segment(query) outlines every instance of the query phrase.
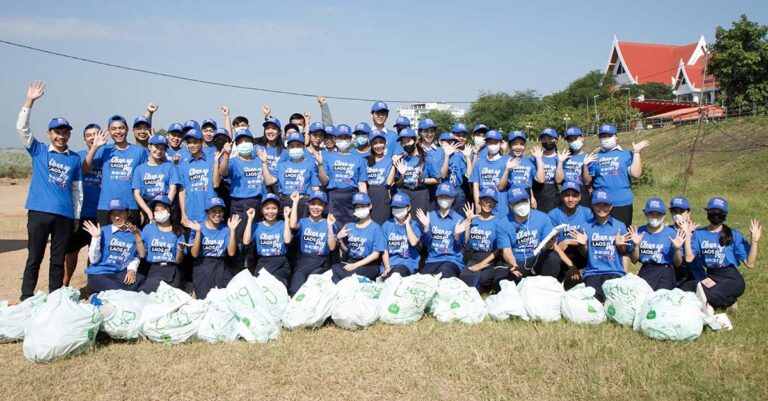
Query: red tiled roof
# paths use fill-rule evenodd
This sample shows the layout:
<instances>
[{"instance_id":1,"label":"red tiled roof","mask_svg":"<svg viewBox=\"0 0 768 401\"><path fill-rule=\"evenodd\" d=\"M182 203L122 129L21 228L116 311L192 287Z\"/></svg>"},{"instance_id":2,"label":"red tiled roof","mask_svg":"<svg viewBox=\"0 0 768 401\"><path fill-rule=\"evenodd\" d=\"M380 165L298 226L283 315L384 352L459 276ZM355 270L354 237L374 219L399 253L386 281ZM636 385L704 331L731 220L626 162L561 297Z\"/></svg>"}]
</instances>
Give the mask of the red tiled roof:
<instances>
[{"instance_id":1,"label":"red tiled roof","mask_svg":"<svg viewBox=\"0 0 768 401\"><path fill-rule=\"evenodd\" d=\"M684 65L685 72L692 86L697 89L717 87L717 83L712 74L707 74L706 81L703 77L705 62L712 55L707 55L703 57L700 57L694 65Z\"/></svg>"},{"instance_id":2,"label":"red tiled roof","mask_svg":"<svg viewBox=\"0 0 768 401\"><path fill-rule=\"evenodd\" d=\"M654 82L670 85L677 72L680 60L687 64L697 47L698 42L682 46L618 41L618 46L625 63L625 68L632 77L638 84Z\"/></svg>"}]
</instances>

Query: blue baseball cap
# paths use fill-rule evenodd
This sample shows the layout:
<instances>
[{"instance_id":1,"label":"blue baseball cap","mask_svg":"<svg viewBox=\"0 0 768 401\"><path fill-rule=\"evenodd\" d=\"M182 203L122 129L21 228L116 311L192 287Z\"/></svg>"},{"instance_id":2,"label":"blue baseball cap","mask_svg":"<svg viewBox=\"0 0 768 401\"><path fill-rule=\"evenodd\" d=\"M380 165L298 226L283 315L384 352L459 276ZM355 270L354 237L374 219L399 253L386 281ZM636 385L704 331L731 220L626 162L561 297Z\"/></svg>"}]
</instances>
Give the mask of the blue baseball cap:
<instances>
[{"instance_id":1,"label":"blue baseball cap","mask_svg":"<svg viewBox=\"0 0 768 401\"><path fill-rule=\"evenodd\" d=\"M690 210L690 204L687 198L683 197L675 197L671 199L669 207L670 209L675 208Z\"/></svg>"},{"instance_id":2,"label":"blue baseball cap","mask_svg":"<svg viewBox=\"0 0 768 401\"><path fill-rule=\"evenodd\" d=\"M167 130L168 133L173 132L183 132L183 128L185 128L179 123L172 123Z\"/></svg>"},{"instance_id":3,"label":"blue baseball cap","mask_svg":"<svg viewBox=\"0 0 768 401\"><path fill-rule=\"evenodd\" d=\"M328 199L326 193L318 190L319 191L313 191L309 197L307 202L311 202L311 201L316 199L320 200L324 203L327 203Z\"/></svg>"},{"instance_id":4,"label":"blue baseball cap","mask_svg":"<svg viewBox=\"0 0 768 401\"><path fill-rule=\"evenodd\" d=\"M71 131L72 127L67 120L61 117L57 117L55 118L54 118L50 121L48 126L48 130L51 130L57 128L66 127L70 129Z\"/></svg>"},{"instance_id":5,"label":"blue baseball cap","mask_svg":"<svg viewBox=\"0 0 768 401\"><path fill-rule=\"evenodd\" d=\"M422 118L418 123L418 130L423 130L433 128L437 128L437 126L432 119L428 118Z\"/></svg>"},{"instance_id":6,"label":"blue baseball cap","mask_svg":"<svg viewBox=\"0 0 768 401\"><path fill-rule=\"evenodd\" d=\"M196 129L189 129L185 134L183 138L185 140L190 139L194 139L203 140L203 137L200 131Z\"/></svg>"},{"instance_id":7,"label":"blue baseball cap","mask_svg":"<svg viewBox=\"0 0 768 401\"><path fill-rule=\"evenodd\" d=\"M477 124L473 129L472 133L481 132L486 132L490 130L486 125L482 124Z\"/></svg>"},{"instance_id":8,"label":"blue baseball cap","mask_svg":"<svg viewBox=\"0 0 768 401\"><path fill-rule=\"evenodd\" d=\"M114 122L121 122L127 126L127 122L125 118L123 116L119 115L113 115L108 119L108 123L107 126L109 126Z\"/></svg>"},{"instance_id":9,"label":"blue baseball cap","mask_svg":"<svg viewBox=\"0 0 768 401\"><path fill-rule=\"evenodd\" d=\"M161 194L156 196L150 201L148 205L150 209L154 209L154 207L157 203L161 203L166 205L170 207L172 203L169 198L165 195Z\"/></svg>"},{"instance_id":10,"label":"blue baseball cap","mask_svg":"<svg viewBox=\"0 0 768 401\"><path fill-rule=\"evenodd\" d=\"M342 135L347 136L352 136L352 131L351 127L345 124L338 124L340 125L336 126L333 132L333 135L337 137Z\"/></svg>"},{"instance_id":11,"label":"blue baseball cap","mask_svg":"<svg viewBox=\"0 0 768 401\"><path fill-rule=\"evenodd\" d=\"M451 130L452 133L462 133L460 132L468 133L468 131L465 125L457 122L452 125Z\"/></svg>"},{"instance_id":12,"label":"blue baseball cap","mask_svg":"<svg viewBox=\"0 0 768 401\"><path fill-rule=\"evenodd\" d=\"M510 188L507 194L507 200L509 204L514 204L522 200L528 200L529 196L528 191L524 188L517 186Z\"/></svg>"},{"instance_id":13,"label":"blue baseball cap","mask_svg":"<svg viewBox=\"0 0 768 401\"><path fill-rule=\"evenodd\" d=\"M253 136L250 130L246 128L240 128L235 131L235 135L234 139L235 143L240 137L246 137L254 139L253 138Z\"/></svg>"},{"instance_id":14,"label":"blue baseball cap","mask_svg":"<svg viewBox=\"0 0 768 401\"><path fill-rule=\"evenodd\" d=\"M602 124L599 128L599 134L607 134L616 135L617 131L616 127L610 124Z\"/></svg>"},{"instance_id":15,"label":"blue baseball cap","mask_svg":"<svg viewBox=\"0 0 768 401\"><path fill-rule=\"evenodd\" d=\"M148 143L151 145L165 145L167 146L168 144L166 136L159 134L155 134L149 139Z\"/></svg>"},{"instance_id":16,"label":"blue baseball cap","mask_svg":"<svg viewBox=\"0 0 768 401\"><path fill-rule=\"evenodd\" d=\"M704 210L719 210L725 213L729 213L729 204L724 198L720 197L712 197L707 203L706 207L704 207Z\"/></svg>"},{"instance_id":17,"label":"blue baseball cap","mask_svg":"<svg viewBox=\"0 0 768 401\"><path fill-rule=\"evenodd\" d=\"M374 142L372 141L377 138L383 138L386 142L387 138L384 131L378 130L373 130L371 135L370 138L370 142Z\"/></svg>"},{"instance_id":18,"label":"blue baseball cap","mask_svg":"<svg viewBox=\"0 0 768 401\"><path fill-rule=\"evenodd\" d=\"M320 131L326 131L326 126L321 122L313 122L315 123L311 123L310 127L309 132L312 133Z\"/></svg>"},{"instance_id":19,"label":"blue baseball cap","mask_svg":"<svg viewBox=\"0 0 768 401\"><path fill-rule=\"evenodd\" d=\"M566 130L564 137L566 138L578 136L583 136L583 134L582 130L578 127L571 127Z\"/></svg>"},{"instance_id":20,"label":"blue baseball cap","mask_svg":"<svg viewBox=\"0 0 768 401\"><path fill-rule=\"evenodd\" d=\"M370 197L366 193L362 192L358 192L353 195L352 204L355 205L370 205L371 203Z\"/></svg>"},{"instance_id":21,"label":"blue baseball cap","mask_svg":"<svg viewBox=\"0 0 768 401\"><path fill-rule=\"evenodd\" d=\"M265 129L269 124L275 125L279 131L282 127L279 119L272 117L266 119L265 120L262 125Z\"/></svg>"},{"instance_id":22,"label":"blue baseball cap","mask_svg":"<svg viewBox=\"0 0 768 401\"><path fill-rule=\"evenodd\" d=\"M436 190L436 196L446 196L455 197L457 196L457 192L454 186L451 184L447 182L442 182L444 183L439 184Z\"/></svg>"},{"instance_id":23,"label":"blue baseball cap","mask_svg":"<svg viewBox=\"0 0 768 401\"><path fill-rule=\"evenodd\" d=\"M146 124L146 125L151 127L151 123L149 119L145 117L141 116L139 117L137 117L134 119L132 127L135 128L137 125L142 124Z\"/></svg>"},{"instance_id":24,"label":"blue baseball cap","mask_svg":"<svg viewBox=\"0 0 768 401\"><path fill-rule=\"evenodd\" d=\"M267 193L263 198L261 204L262 208L267 202L275 202L279 209L280 204L280 200L278 196L272 193Z\"/></svg>"},{"instance_id":25,"label":"blue baseball cap","mask_svg":"<svg viewBox=\"0 0 768 401\"><path fill-rule=\"evenodd\" d=\"M333 135L334 130L335 132L335 128L333 125L329 124L327 125L325 125L325 131L326 135L334 136Z\"/></svg>"},{"instance_id":26,"label":"blue baseball cap","mask_svg":"<svg viewBox=\"0 0 768 401\"><path fill-rule=\"evenodd\" d=\"M376 101L372 106L371 108L371 112L384 111L389 111L389 109L386 103L382 101Z\"/></svg>"},{"instance_id":27,"label":"blue baseball cap","mask_svg":"<svg viewBox=\"0 0 768 401\"><path fill-rule=\"evenodd\" d=\"M108 211L119 210L129 210L129 207L127 203L122 199L117 198L115 199L110 200L108 208Z\"/></svg>"},{"instance_id":28,"label":"blue baseball cap","mask_svg":"<svg viewBox=\"0 0 768 401\"><path fill-rule=\"evenodd\" d=\"M95 128L99 130L102 128L97 124L95 123L90 123L84 127L83 132L84 133L88 130L94 128Z\"/></svg>"},{"instance_id":29,"label":"blue baseball cap","mask_svg":"<svg viewBox=\"0 0 768 401\"><path fill-rule=\"evenodd\" d=\"M370 135L371 130L370 126L367 123L363 122L359 122L355 127L353 133L362 132Z\"/></svg>"},{"instance_id":30,"label":"blue baseball cap","mask_svg":"<svg viewBox=\"0 0 768 401\"><path fill-rule=\"evenodd\" d=\"M553 128L546 128L540 132L539 137L540 138L544 136L548 136L552 138L557 139L558 135L557 131Z\"/></svg>"},{"instance_id":31,"label":"blue baseball cap","mask_svg":"<svg viewBox=\"0 0 768 401\"><path fill-rule=\"evenodd\" d=\"M604 190L595 190L592 195L592 199L591 200L592 204L596 204L601 203L611 205L613 205L612 200L611 200L608 192Z\"/></svg>"},{"instance_id":32,"label":"blue baseball cap","mask_svg":"<svg viewBox=\"0 0 768 401\"><path fill-rule=\"evenodd\" d=\"M450 132L443 132L439 137L439 141L457 141L457 138Z\"/></svg>"},{"instance_id":33,"label":"blue baseball cap","mask_svg":"<svg viewBox=\"0 0 768 401\"><path fill-rule=\"evenodd\" d=\"M405 138L416 138L416 134L414 130L410 128L403 128L405 129L401 130L398 136L398 141Z\"/></svg>"},{"instance_id":34,"label":"blue baseball cap","mask_svg":"<svg viewBox=\"0 0 768 401\"><path fill-rule=\"evenodd\" d=\"M563 193L567 190L572 190L578 193L580 193L581 189L579 184L573 181L565 181L561 187L561 193Z\"/></svg>"},{"instance_id":35,"label":"blue baseball cap","mask_svg":"<svg viewBox=\"0 0 768 401\"><path fill-rule=\"evenodd\" d=\"M527 142L527 138L526 134L522 131L518 130L516 130L509 133L508 140L510 142L516 139L521 139L525 142Z\"/></svg>"},{"instance_id":36,"label":"blue baseball cap","mask_svg":"<svg viewBox=\"0 0 768 401\"><path fill-rule=\"evenodd\" d=\"M195 120L188 120L184 122L183 127L183 131L186 132L187 130L194 129L198 131L200 131L200 127L199 123Z\"/></svg>"},{"instance_id":37,"label":"blue baseball cap","mask_svg":"<svg viewBox=\"0 0 768 401\"><path fill-rule=\"evenodd\" d=\"M486 140L493 140L502 141L503 137L500 131L496 130L490 130L486 132L485 137Z\"/></svg>"},{"instance_id":38,"label":"blue baseball cap","mask_svg":"<svg viewBox=\"0 0 768 401\"><path fill-rule=\"evenodd\" d=\"M479 195L479 199L488 198L493 200L498 203L498 193L497 189L491 186L487 186L487 187L482 188Z\"/></svg>"},{"instance_id":39,"label":"blue baseball cap","mask_svg":"<svg viewBox=\"0 0 768 401\"><path fill-rule=\"evenodd\" d=\"M205 127L207 125L211 125L214 129L218 129L217 124L213 119L207 119L203 120L200 126L201 126L201 128Z\"/></svg>"},{"instance_id":40,"label":"blue baseball cap","mask_svg":"<svg viewBox=\"0 0 768 401\"><path fill-rule=\"evenodd\" d=\"M304 142L304 136L297 132L296 132L289 134L286 138L286 144L292 142L299 142L303 144Z\"/></svg>"},{"instance_id":41,"label":"blue baseball cap","mask_svg":"<svg viewBox=\"0 0 768 401\"><path fill-rule=\"evenodd\" d=\"M407 194L402 192L397 192L399 193L394 194L391 200L390 208L391 207L405 207L409 206L411 202L410 198Z\"/></svg>"},{"instance_id":42,"label":"blue baseball cap","mask_svg":"<svg viewBox=\"0 0 768 401\"><path fill-rule=\"evenodd\" d=\"M206 212L215 207L220 207L225 208L225 203L222 198L216 197L212 197L214 198L210 198L206 204L205 210Z\"/></svg>"},{"instance_id":43,"label":"blue baseball cap","mask_svg":"<svg viewBox=\"0 0 768 401\"><path fill-rule=\"evenodd\" d=\"M228 140L230 138L229 133L227 129L223 128L217 128L214 133L214 137L222 135L227 137Z\"/></svg>"},{"instance_id":44,"label":"blue baseball cap","mask_svg":"<svg viewBox=\"0 0 768 401\"><path fill-rule=\"evenodd\" d=\"M665 204L663 200L659 198L651 198L646 201L645 209L644 207L643 212L646 213L656 212L666 214L666 209Z\"/></svg>"},{"instance_id":45,"label":"blue baseball cap","mask_svg":"<svg viewBox=\"0 0 768 401\"><path fill-rule=\"evenodd\" d=\"M406 117L402 117L402 116L397 118L395 123L394 126L394 127L401 126L406 127L410 127L411 125L411 121Z\"/></svg>"}]
</instances>

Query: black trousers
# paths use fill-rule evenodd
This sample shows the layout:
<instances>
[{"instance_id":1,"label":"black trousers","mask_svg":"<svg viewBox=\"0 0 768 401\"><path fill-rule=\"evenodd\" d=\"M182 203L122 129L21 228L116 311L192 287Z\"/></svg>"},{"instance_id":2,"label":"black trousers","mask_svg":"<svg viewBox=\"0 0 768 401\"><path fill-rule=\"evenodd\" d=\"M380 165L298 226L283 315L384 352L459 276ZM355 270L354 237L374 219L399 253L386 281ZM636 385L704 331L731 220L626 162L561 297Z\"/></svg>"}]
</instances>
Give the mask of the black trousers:
<instances>
[{"instance_id":1,"label":"black trousers","mask_svg":"<svg viewBox=\"0 0 768 401\"><path fill-rule=\"evenodd\" d=\"M42 262L49 237L51 238L49 276L49 293L63 286L64 268L64 262L69 238L72 234L73 220L61 215L29 210L28 215L27 229L28 233L28 255L23 276L20 300L24 300L34 295L38 280L40 267Z\"/></svg>"},{"instance_id":2,"label":"black trousers","mask_svg":"<svg viewBox=\"0 0 768 401\"><path fill-rule=\"evenodd\" d=\"M517 260L518 271L523 274L519 277L513 274L510 269L493 269L494 273L493 282L493 288L496 292L500 291L499 281L506 280L514 281L517 285L524 278L530 276L549 276L558 279L561 269L561 259L558 253L551 249L542 249L538 256L522 260Z\"/></svg>"},{"instance_id":3,"label":"black trousers","mask_svg":"<svg viewBox=\"0 0 768 401\"><path fill-rule=\"evenodd\" d=\"M610 215L616 219L624 223L628 228L632 224L633 210L633 204L623 206L613 206Z\"/></svg>"}]
</instances>

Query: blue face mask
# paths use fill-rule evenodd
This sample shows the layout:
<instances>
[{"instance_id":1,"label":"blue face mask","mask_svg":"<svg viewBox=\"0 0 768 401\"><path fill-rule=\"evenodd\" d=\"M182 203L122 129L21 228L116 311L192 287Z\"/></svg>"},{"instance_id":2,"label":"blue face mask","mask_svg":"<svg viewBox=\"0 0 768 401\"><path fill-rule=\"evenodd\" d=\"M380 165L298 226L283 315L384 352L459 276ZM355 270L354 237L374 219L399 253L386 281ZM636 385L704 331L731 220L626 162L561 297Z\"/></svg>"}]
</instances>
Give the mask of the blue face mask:
<instances>
[{"instance_id":1,"label":"blue face mask","mask_svg":"<svg viewBox=\"0 0 768 401\"><path fill-rule=\"evenodd\" d=\"M288 148L288 153L291 159L298 159L304 156L304 149L300 148L290 148L289 150Z\"/></svg>"},{"instance_id":2,"label":"blue face mask","mask_svg":"<svg viewBox=\"0 0 768 401\"><path fill-rule=\"evenodd\" d=\"M241 155L252 155L254 150L254 146L253 143L245 142L243 142L238 145L237 146L238 153Z\"/></svg>"},{"instance_id":3,"label":"blue face mask","mask_svg":"<svg viewBox=\"0 0 768 401\"><path fill-rule=\"evenodd\" d=\"M368 144L369 138L366 136L357 136L355 139L357 146L364 146Z\"/></svg>"},{"instance_id":4,"label":"blue face mask","mask_svg":"<svg viewBox=\"0 0 768 401\"><path fill-rule=\"evenodd\" d=\"M576 152L578 152L583 146L583 141L580 139L576 139L578 140L575 140L569 144L570 149Z\"/></svg>"}]
</instances>

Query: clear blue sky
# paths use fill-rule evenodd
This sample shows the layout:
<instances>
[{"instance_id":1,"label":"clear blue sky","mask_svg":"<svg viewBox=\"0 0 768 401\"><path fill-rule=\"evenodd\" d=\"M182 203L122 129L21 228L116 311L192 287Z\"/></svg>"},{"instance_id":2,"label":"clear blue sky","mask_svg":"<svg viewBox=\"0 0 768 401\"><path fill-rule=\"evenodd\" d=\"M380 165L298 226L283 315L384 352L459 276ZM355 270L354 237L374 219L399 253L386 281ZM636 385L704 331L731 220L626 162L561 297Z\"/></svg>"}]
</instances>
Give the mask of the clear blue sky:
<instances>
[{"instance_id":1,"label":"clear blue sky","mask_svg":"<svg viewBox=\"0 0 768 401\"><path fill-rule=\"evenodd\" d=\"M768 24L768 3L760 1L575 1L445 1L441 2L285 1L144 1L117 2L73 1L6 2L0 20L0 39L12 41L102 61L204 79L266 88L328 95L386 99L473 100L481 90L508 91L532 88L545 95L558 90L589 70L604 68L614 34L621 40L678 44L694 43L703 34L709 43L714 39L715 26L728 26L743 13L761 24ZM261 106L268 103L277 117L284 120L293 112L309 111L319 120L319 109L314 98L284 96L208 86L86 64L0 44L0 81L4 96L0 97L0 126L7 127L0 139L0 147L19 146L13 127L29 81L42 78L47 84L46 94L35 106L32 117L32 130L41 137L51 116L66 116L75 127L72 147L82 148L81 127L92 121L104 124L109 115L119 113L130 119L141 114L149 100L161 105L155 120L155 128L166 127L171 122L212 117L221 122L219 106L227 104L234 115L242 114L254 121L261 119ZM369 121L370 102L330 100L335 123Z\"/></svg>"}]
</instances>

